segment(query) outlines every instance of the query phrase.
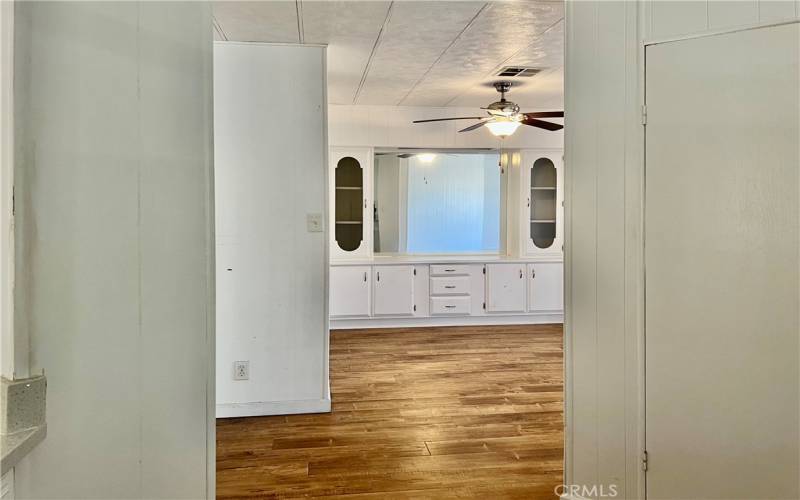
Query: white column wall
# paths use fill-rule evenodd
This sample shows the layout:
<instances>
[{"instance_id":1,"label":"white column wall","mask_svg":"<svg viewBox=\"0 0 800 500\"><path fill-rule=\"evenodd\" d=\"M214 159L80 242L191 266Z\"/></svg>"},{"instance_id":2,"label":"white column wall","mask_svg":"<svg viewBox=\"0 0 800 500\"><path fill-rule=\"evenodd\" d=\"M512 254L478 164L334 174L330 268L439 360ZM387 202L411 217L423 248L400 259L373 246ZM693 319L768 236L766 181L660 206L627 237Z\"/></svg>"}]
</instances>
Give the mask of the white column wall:
<instances>
[{"instance_id":1,"label":"white column wall","mask_svg":"<svg viewBox=\"0 0 800 500\"><path fill-rule=\"evenodd\" d=\"M320 47L216 42L214 54L216 213L217 243L217 417L329 411L327 359L327 233L307 230L307 216L316 214L326 227L327 187L325 79L325 49ZM249 380L233 380L235 361L249 361Z\"/></svg>"},{"instance_id":2,"label":"white column wall","mask_svg":"<svg viewBox=\"0 0 800 500\"><path fill-rule=\"evenodd\" d=\"M17 2L15 61L16 189L16 327L30 335L30 372L47 374L47 438L16 466L16 498L213 498L214 435L208 398L213 372L213 324L211 5L188 2Z\"/></svg>"}]
</instances>

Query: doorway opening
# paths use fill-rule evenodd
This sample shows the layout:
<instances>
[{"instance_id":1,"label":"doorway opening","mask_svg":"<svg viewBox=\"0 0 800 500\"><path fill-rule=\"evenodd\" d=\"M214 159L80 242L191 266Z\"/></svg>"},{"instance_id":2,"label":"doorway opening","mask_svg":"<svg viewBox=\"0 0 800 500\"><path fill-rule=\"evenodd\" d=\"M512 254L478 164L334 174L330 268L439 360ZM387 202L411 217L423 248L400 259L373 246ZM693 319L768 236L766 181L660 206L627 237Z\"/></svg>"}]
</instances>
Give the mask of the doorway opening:
<instances>
[{"instance_id":1,"label":"doorway opening","mask_svg":"<svg viewBox=\"0 0 800 500\"><path fill-rule=\"evenodd\" d=\"M406 495L419 497L550 496L563 481L564 433L563 239L564 235L563 90L563 3L407 2L222 2L215 4L214 92L217 267L217 497L268 496Z\"/></svg>"}]
</instances>

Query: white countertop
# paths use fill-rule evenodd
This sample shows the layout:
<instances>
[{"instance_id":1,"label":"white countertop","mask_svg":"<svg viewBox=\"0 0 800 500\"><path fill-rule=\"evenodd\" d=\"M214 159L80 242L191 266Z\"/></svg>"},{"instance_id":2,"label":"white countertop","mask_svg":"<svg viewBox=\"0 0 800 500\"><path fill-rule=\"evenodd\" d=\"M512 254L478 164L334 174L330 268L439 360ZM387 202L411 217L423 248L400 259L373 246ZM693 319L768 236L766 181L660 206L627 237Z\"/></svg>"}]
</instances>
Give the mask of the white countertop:
<instances>
[{"instance_id":1,"label":"white countertop","mask_svg":"<svg viewBox=\"0 0 800 500\"><path fill-rule=\"evenodd\" d=\"M531 257L513 257L494 254L432 254L418 255L396 254L382 254L369 257L331 260L330 265L335 266L360 265L419 264L476 263L512 263L523 262L527 263L546 262L563 262L563 255L547 255Z\"/></svg>"}]
</instances>

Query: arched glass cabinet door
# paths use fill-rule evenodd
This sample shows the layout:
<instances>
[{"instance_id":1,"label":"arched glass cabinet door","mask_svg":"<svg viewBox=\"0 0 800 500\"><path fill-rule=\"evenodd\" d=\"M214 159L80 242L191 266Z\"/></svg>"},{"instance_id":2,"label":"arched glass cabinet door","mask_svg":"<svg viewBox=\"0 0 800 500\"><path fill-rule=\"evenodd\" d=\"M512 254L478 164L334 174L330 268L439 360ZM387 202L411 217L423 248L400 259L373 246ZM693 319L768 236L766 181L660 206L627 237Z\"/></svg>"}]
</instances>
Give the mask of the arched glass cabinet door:
<instances>
[{"instance_id":1,"label":"arched glass cabinet door","mask_svg":"<svg viewBox=\"0 0 800 500\"><path fill-rule=\"evenodd\" d=\"M363 239L364 215L364 184L363 167L354 157L346 156L338 161L335 171L335 239L338 245L342 250L350 252L360 248Z\"/></svg>"},{"instance_id":2,"label":"arched glass cabinet door","mask_svg":"<svg viewBox=\"0 0 800 500\"><path fill-rule=\"evenodd\" d=\"M553 161L545 157L537 159L533 164L530 177L530 232L529 236L535 246L540 249L547 249L552 246L556 238L557 216L557 172Z\"/></svg>"}]
</instances>

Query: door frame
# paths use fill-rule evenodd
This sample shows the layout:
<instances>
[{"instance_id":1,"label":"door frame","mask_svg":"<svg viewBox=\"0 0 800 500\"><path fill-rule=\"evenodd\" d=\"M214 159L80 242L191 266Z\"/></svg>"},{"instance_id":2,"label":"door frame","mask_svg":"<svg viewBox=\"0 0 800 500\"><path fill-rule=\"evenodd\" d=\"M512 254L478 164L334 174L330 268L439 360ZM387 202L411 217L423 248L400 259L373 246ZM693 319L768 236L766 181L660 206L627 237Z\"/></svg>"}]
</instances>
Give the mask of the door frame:
<instances>
[{"instance_id":1,"label":"door frame","mask_svg":"<svg viewBox=\"0 0 800 500\"><path fill-rule=\"evenodd\" d=\"M637 281L640 287L641 321L636 335L640 345L637 374L639 388L639 400L638 437L644 465L641 470L641 479L638 493L640 498L647 499L647 453L646 449L647 441L646 398L646 330L645 326L646 308L646 286L645 221L646 196L645 185L647 170L646 155L647 133L646 119L647 109L647 87L646 83L647 65L647 48L652 46L718 36L741 32L782 26L794 24L800 24L800 18L788 20L762 23L755 23L739 26L712 30L669 37L643 39L640 43L638 76L640 88L640 103L643 115L642 124L642 135L640 143L641 172L639 181L641 190L641 204L637 216L640 222L641 231L640 235L641 271ZM645 5L645 11L650 6Z\"/></svg>"}]
</instances>

